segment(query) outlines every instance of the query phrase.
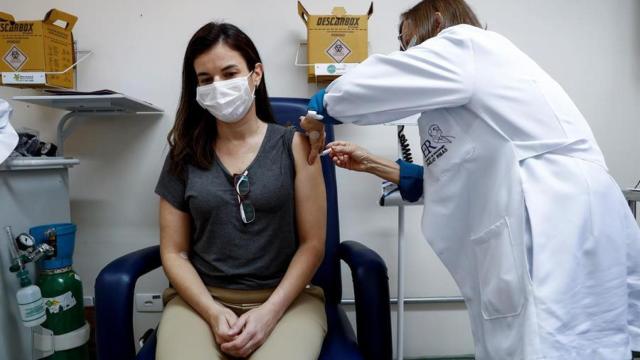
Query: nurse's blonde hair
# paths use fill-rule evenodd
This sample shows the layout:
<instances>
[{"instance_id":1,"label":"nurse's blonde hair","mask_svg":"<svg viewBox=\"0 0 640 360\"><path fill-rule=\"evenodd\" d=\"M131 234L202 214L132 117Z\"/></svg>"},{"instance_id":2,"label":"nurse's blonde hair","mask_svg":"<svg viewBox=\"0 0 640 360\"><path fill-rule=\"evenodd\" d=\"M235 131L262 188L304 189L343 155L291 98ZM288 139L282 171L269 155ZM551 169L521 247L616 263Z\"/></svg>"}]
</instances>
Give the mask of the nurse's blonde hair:
<instances>
[{"instance_id":1,"label":"nurse's blonde hair","mask_svg":"<svg viewBox=\"0 0 640 360\"><path fill-rule=\"evenodd\" d=\"M402 27L403 23L407 22L413 33L412 35L416 35L417 43L421 43L432 37L436 36L438 32L448 27L462 24L466 24L478 27L482 27L477 17L469 5L463 0L423 0L408 10L401 14L400 21L400 33L402 33ZM436 20L436 14L438 11L442 17L442 22L439 27Z\"/></svg>"}]
</instances>

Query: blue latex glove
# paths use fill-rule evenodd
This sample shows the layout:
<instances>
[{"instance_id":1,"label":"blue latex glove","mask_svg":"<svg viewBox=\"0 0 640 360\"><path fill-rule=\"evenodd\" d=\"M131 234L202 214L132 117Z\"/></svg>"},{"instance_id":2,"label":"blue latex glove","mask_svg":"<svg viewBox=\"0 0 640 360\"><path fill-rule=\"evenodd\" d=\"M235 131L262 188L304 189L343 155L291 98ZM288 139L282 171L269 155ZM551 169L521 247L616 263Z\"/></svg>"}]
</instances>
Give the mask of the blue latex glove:
<instances>
[{"instance_id":1,"label":"blue latex glove","mask_svg":"<svg viewBox=\"0 0 640 360\"><path fill-rule=\"evenodd\" d=\"M308 106L308 110L314 111L318 114L323 116L325 118L321 121L326 124L341 124L341 122L335 119L329 115L326 111L324 107L324 103L325 89L321 89L312 96L309 101Z\"/></svg>"}]
</instances>

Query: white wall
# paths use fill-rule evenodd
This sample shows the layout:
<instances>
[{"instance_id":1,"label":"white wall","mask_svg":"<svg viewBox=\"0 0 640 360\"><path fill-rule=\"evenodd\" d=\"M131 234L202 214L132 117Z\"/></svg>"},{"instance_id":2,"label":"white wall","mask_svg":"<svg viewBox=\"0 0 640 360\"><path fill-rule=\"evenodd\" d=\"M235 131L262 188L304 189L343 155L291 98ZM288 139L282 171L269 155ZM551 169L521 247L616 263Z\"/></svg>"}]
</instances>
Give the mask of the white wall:
<instances>
[{"instance_id":1,"label":"white wall","mask_svg":"<svg viewBox=\"0 0 640 360\"><path fill-rule=\"evenodd\" d=\"M81 165L71 170L72 218L79 228L74 266L84 279L85 294L92 294L95 276L104 265L120 255L158 242L157 199L153 191L165 151L165 137L172 124L180 88L181 61L187 41L195 30L207 21L223 19L236 24L246 31L256 43L264 60L267 82L271 96L307 97L313 93L315 85L306 85L305 69L292 66L297 44L305 39L306 31L296 12L296 1L189 1L115 0L109 1L24 0L3 3L1 10L13 13L17 19L38 19L52 6L76 14L80 17L74 32L81 48L94 50L95 55L79 68L79 90L113 89L151 102L167 110L163 117L94 119L79 127L66 144L66 154L81 158ZM640 3L632 0L609 2L590 0L577 1L473 0L472 4L480 17L490 28L509 37L562 84L588 119L603 150L612 174L621 185L630 186L640 175L640 163L634 155L639 153L640 119ZM390 270L392 295L396 290L396 254L397 210L377 207L379 181L361 174L338 171L342 239L359 240L379 252L385 259ZM406 356L471 353L473 346L464 307L458 305L408 306L406 325ZM458 294L455 285L422 238L418 227L420 210L416 207L407 210L408 254L406 283L408 296L437 296ZM396 50L397 15L416 0L376 1L374 14L370 21L370 41L373 53L385 53ZM354 141L390 158L396 155L395 128L342 126L337 131L338 137ZM14 125L40 129L44 138L53 141L56 121L60 113L13 102L15 109ZM157 270L139 284L138 291L161 292L167 282ZM362 0L336 1L354 13L365 13L369 2ZM158 320L158 314L139 314L136 319L137 334ZM311 13L328 12L332 6L321 0L307 0L303 3ZM33 91L0 88L0 97L29 94ZM349 275L344 271L345 297L352 298ZM418 154L416 129L409 129L410 137Z\"/></svg>"}]
</instances>

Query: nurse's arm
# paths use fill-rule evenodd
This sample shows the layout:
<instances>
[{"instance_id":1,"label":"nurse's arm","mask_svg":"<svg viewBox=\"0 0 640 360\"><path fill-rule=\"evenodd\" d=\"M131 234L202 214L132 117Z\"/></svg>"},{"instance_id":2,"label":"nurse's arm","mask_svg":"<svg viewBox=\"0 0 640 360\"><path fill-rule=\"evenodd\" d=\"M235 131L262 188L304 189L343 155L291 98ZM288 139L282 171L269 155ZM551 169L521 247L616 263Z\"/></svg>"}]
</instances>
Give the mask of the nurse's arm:
<instances>
[{"instance_id":1,"label":"nurse's arm","mask_svg":"<svg viewBox=\"0 0 640 360\"><path fill-rule=\"evenodd\" d=\"M327 144L326 148L331 150L329 155L334 163L339 167L349 170L369 173L396 184L400 182L400 165L392 161L371 153L360 146L347 141L335 141Z\"/></svg>"},{"instance_id":2,"label":"nurse's arm","mask_svg":"<svg viewBox=\"0 0 640 360\"><path fill-rule=\"evenodd\" d=\"M399 190L403 199L410 202L414 202L420 199L423 194L423 167L418 165L401 160L395 162L376 155L357 145L346 141L334 141L326 146L332 151L329 155L335 164L339 167L350 170L370 173L393 183L398 184Z\"/></svg>"},{"instance_id":3,"label":"nurse's arm","mask_svg":"<svg viewBox=\"0 0 640 360\"><path fill-rule=\"evenodd\" d=\"M324 96L323 103L326 113L341 122L367 125L384 123L435 109L461 106L469 102L472 94L475 74L475 62L473 50L470 40L460 30L448 29L443 33L404 52L395 52L388 55L373 55L353 69L331 83L327 88Z\"/></svg>"}]
</instances>

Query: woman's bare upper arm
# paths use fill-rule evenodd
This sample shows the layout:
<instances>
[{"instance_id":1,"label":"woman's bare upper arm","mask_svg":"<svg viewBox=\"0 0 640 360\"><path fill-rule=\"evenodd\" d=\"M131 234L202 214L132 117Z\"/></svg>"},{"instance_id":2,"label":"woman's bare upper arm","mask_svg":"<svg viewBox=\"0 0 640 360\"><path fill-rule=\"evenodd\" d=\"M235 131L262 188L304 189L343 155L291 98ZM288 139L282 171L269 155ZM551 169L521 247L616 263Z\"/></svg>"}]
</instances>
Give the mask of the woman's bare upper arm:
<instances>
[{"instance_id":1,"label":"woman's bare upper arm","mask_svg":"<svg viewBox=\"0 0 640 360\"><path fill-rule=\"evenodd\" d=\"M326 215L326 195L322 170L320 161L316 161L312 166L307 163L307 157L310 147L308 139L300 133L296 133L293 140L292 149L294 156L296 173L295 186L295 194L296 208L299 236L301 242L310 240L323 242L325 237Z\"/></svg>"},{"instance_id":2,"label":"woman's bare upper arm","mask_svg":"<svg viewBox=\"0 0 640 360\"><path fill-rule=\"evenodd\" d=\"M191 219L190 214L184 212L177 209L167 201L161 197L160 200L159 210L160 232L160 242L161 252L166 253L176 253L187 252L189 248L189 244L191 229Z\"/></svg>"}]
</instances>

